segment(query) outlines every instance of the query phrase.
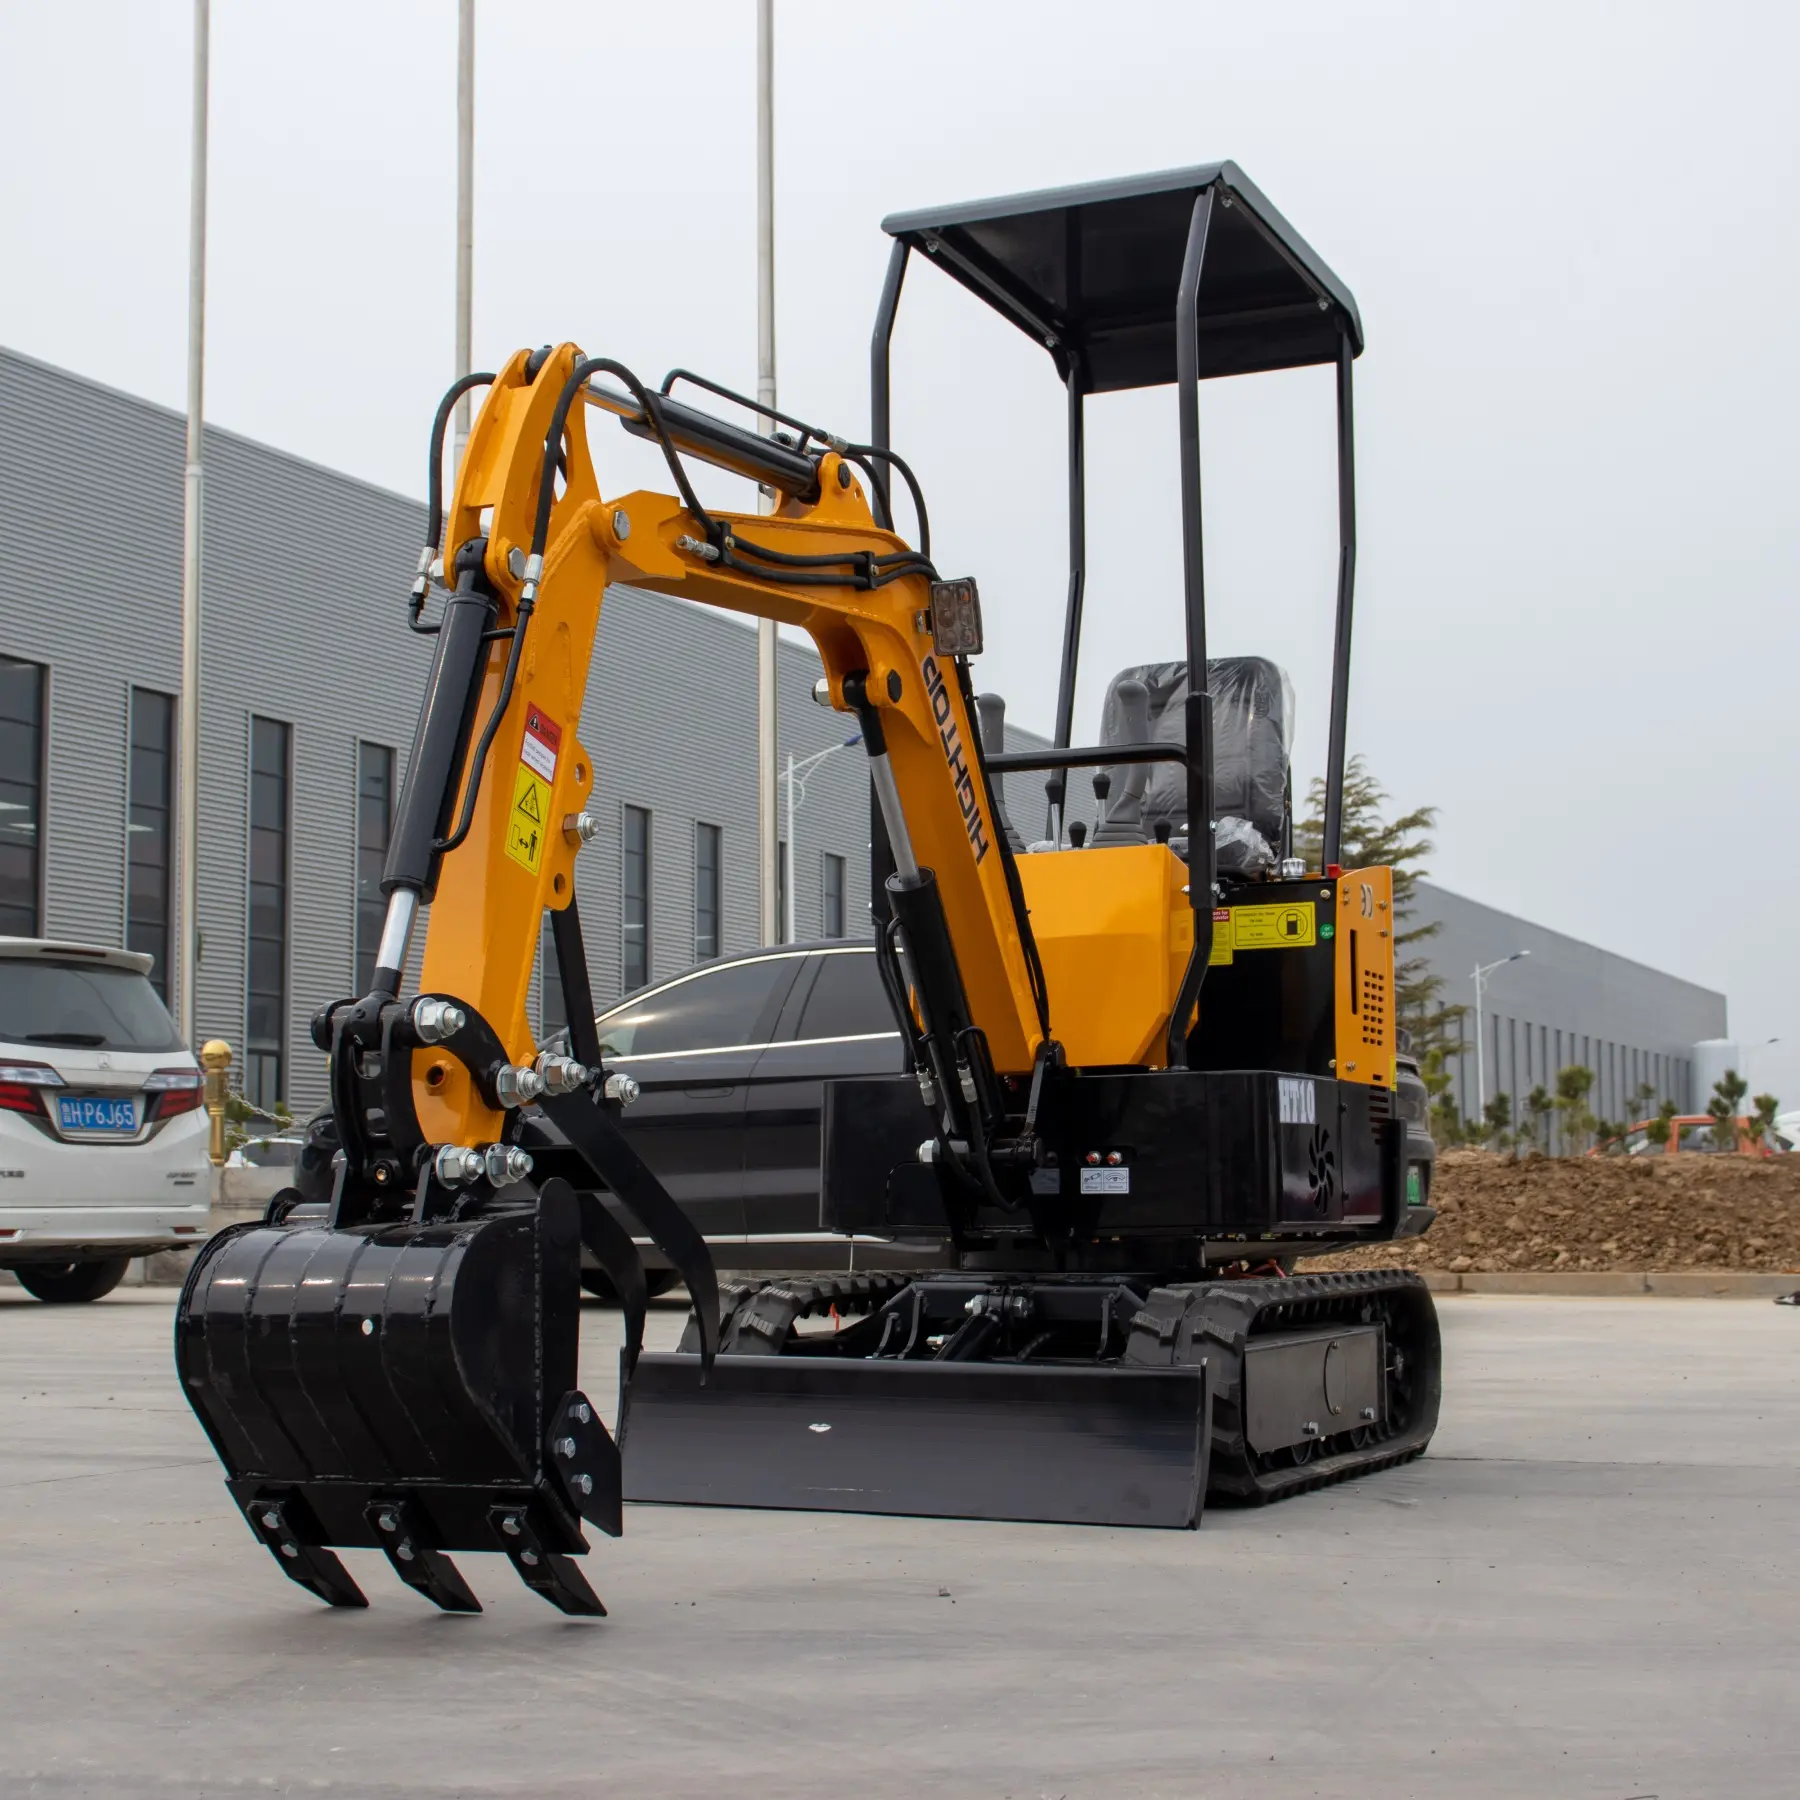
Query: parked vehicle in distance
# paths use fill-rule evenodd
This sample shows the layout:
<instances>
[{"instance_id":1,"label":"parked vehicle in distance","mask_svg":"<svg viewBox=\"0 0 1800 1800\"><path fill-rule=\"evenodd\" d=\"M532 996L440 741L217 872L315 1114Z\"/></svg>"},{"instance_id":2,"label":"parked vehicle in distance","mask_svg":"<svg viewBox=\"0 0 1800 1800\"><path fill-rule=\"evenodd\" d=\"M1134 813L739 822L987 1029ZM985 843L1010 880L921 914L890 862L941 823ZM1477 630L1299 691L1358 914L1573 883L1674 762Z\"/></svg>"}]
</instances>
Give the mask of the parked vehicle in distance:
<instances>
[{"instance_id":1,"label":"parked vehicle in distance","mask_svg":"<svg viewBox=\"0 0 1800 1800\"><path fill-rule=\"evenodd\" d=\"M306 1143L305 1137L295 1130L281 1134L251 1138L230 1152L224 1165L223 1196L226 1204L240 1208L270 1200L280 1190L293 1184Z\"/></svg>"},{"instance_id":2,"label":"parked vehicle in distance","mask_svg":"<svg viewBox=\"0 0 1800 1800\"><path fill-rule=\"evenodd\" d=\"M1651 1127L1660 1121L1640 1121L1622 1135L1594 1148L1589 1154L1637 1156L1688 1154L1736 1154L1765 1157L1793 1152L1800 1143L1796 1115L1786 1115L1776 1120L1775 1126L1753 1139L1749 1117L1740 1114L1735 1121L1736 1143L1724 1146L1716 1142L1715 1121L1710 1114L1671 1116L1666 1140L1659 1142L1650 1136Z\"/></svg>"},{"instance_id":3,"label":"parked vehicle in distance","mask_svg":"<svg viewBox=\"0 0 1800 1800\"><path fill-rule=\"evenodd\" d=\"M633 1076L641 1093L621 1118L625 1133L707 1238L719 1267L746 1270L824 1270L929 1267L940 1258L935 1250L824 1231L820 1223L820 1124L826 1079L892 1073L904 1066L902 1043L869 941L824 940L758 949L700 965L628 996L596 1019L607 1066ZM1428 1229L1436 1148L1427 1128L1427 1094L1411 1054L1399 1057L1396 1104L1407 1125L1408 1236ZM648 1242L639 1242L653 1277L673 1278ZM598 1269L585 1276L591 1292L607 1291ZM567 1049L561 1036L547 1047Z\"/></svg>"},{"instance_id":4,"label":"parked vehicle in distance","mask_svg":"<svg viewBox=\"0 0 1800 1800\"><path fill-rule=\"evenodd\" d=\"M0 937L0 1268L10 1269L28 1292L49 1303L95 1300L117 1286L132 1257L194 1244L206 1236L210 1197L201 1071L147 977L152 958L126 950L38 939Z\"/></svg>"}]
</instances>

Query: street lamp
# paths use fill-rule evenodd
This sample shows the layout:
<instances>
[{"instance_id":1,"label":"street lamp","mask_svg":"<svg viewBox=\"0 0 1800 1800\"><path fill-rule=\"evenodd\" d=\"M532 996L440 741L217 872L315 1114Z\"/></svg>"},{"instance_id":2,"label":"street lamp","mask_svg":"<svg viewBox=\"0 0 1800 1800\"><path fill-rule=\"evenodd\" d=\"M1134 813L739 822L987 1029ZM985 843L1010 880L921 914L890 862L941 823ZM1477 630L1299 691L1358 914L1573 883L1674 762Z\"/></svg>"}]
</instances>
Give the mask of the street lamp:
<instances>
[{"instance_id":1,"label":"street lamp","mask_svg":"<svg viewBox=\"0 0 1800 1800\"><path fill-rule=\"evenodd\" d=\"M1486 965L1477 965L1472 972L1475 993L1476 1041L1478 1098L1478 1117L1485 1121L1486 1111L1484 1036L1482 1018L1482 1004L1488 978L1498 968L1527 957L1530 953L1528 949L1522 949Z\"/></svg>"},{"instance_id":2,"label":"street lamp","mask_svg":"<svg viewBox=\"0 0 1800 1800\"><path fill-rule=\"evenodd\" d=\"M856 733L799 761L790 753L786 762L786 869L784 917L782 921L783 941L791 943L797 940L795 860L795 814L799 805L805 802L805 776L827 758L841 750L853 747L862 741L860 733Z\"/></svg>"}]
</instances>

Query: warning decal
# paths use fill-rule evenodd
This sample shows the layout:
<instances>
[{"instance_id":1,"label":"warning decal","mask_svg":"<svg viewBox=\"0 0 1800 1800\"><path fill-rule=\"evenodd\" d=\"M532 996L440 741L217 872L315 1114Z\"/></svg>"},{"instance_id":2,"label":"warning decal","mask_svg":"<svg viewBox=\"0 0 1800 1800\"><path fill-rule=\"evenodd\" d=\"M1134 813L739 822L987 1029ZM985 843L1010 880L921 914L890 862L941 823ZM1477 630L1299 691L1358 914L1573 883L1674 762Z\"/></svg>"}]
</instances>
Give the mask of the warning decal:
<instances>
[{"instance_id":1,"label":"warning decal","mask_svg":"<svg viewBox=\"0 0 1800 1800\"><path fill-rule=\"evenodd\" d=\"M561 735L561 728L546 717L535 706L528 708L521 752L521 759L547 782L554 782Z\"/></svg>"},{"instance_id":2,"label":"warning decal","mask_svg":"<svg viewBox=\"0 0 1800 1800\"><path fill-rule=\"evenodd\" d=\"M1229 909L1216 908L1213 913L1213 928L1208 966L1230 965L1233 960L1233 942L1232 915Z\"/></svg>"},{"instance_id":3,"label":"warning decal","mask_svg":"<svg viewBox=\"0 0 1800 1800\"><path fill-rule=\"evenodd\" d=\"M1316 916L1314 903L1308 902L1237 907L1232 910L1232 937L1236 951L1309 947L1316 942Z\"/></svg>"},{"instance_id":4,"label":"warning decal","mask_svg":"<svg viewBox=\"0 0 1800 1800\"><path fill-rule=\"evenodd\" d=\"M551 791L549 784L522 761L516 772L512 808L508 819L505 846L506 854L535 875L541 866Z\"/></svg>"}]
</instances>

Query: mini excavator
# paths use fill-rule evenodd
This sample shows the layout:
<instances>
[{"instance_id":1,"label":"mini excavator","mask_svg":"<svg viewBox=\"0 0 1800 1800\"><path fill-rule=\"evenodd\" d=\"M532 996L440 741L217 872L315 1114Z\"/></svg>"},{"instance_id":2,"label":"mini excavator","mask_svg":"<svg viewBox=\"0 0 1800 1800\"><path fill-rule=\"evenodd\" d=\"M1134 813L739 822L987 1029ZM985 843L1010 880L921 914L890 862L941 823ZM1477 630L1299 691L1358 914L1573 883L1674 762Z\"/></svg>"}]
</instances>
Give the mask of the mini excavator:
<instances>
[{"instance_id":1,"label":"mini excavator","mask_svg":"<svg viewBox=\"0 0 1800 1800\"><path fill-rule=\"evenodd\" d=\"M1395 1112L1394 921L1390 871L1339 867L1354 561L1351 377L1362 329L1351 294L1231 162L899 216L873 340L872 442L857 445L678 370L654 390L619 363L563 343L454 385L430 436L428 526L408 618L436 647L384 876L387 916L371 990L318 1010L336 1149L321 1181L277 1195L263 1220L216 1235L198 1256L177 1311L178 1370L248 1523L288 1575L334 1606L367 1603L333 1547L380 1548L401 1579L447 1610L479 1609L451 1553L504 1552L527 1585L570 1614L604 1611L579 1569L584 1523L617 1536L626 1499L1174 1527L1197 1524L1206 1496L1264 1502L1419 1455L1438 1416L1439 1338L1429 1293L1404 1270L1291 1275L1295 1256L1403 1235L1405 1126ZM944 1247L938 1270L720 1283L705 1242L620 1129L633 1084L604 1064L574 889L598 773L577 734L603 597L617 583L778 621L808 632L825 667L819 697L857 720L869 761L876 957L909 1055L904 1072L827 1084L821 1146L823 1227ZM1024 755L982 740L970 669L984 636L977 584L937 570L921 487L890 441L889 348L908 260L917 254L1045 347L1068 396L1070 568L1054 746ZM1321 867L1293 855L1286 678L1261 659L1207 660L1198 384L1215 377L1321 364L1336 370L1340 554ZM1084 596L1084 403L1090 394L1177 385L1186 657L1114 681L1099 746L1070 746ZM617 1441L577 1384L578 1271L584 1247L620 1294L625 1332ZM601 497L587 443L597 413L660 450L673 492ZM644 1353L646 1278L628 1219L669 1259L694 1304L678 1351ZM572 1031L565 1056L535 1043L526 1000L546 911ZM766 516L707 509L688 474L696 460L751 478L774 502ZM1000 778L1046 775L1053 834L1029 850L1006 816ZM439 471L450 410L470 388L487 389L448 505ZM1105 808L1090 842L1065 824L1070 773L1088 768ZM400 994L420 913L430 906L417 996ZM900 489L916 524L911 544L895 528Z\"/></svg>"}]
</instances>

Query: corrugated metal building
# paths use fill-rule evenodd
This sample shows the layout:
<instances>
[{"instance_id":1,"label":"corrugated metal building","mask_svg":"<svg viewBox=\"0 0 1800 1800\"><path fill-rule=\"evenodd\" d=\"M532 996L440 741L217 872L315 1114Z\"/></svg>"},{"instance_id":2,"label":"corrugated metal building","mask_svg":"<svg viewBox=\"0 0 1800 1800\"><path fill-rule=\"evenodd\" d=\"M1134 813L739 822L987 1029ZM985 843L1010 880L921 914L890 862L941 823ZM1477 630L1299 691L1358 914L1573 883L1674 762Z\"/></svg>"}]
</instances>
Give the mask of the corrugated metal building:
<instances>
[{"instance_id":1,"label":"corrugated metal building","mask_svg":"<svg viewBox=\"0 0 1800 1800\"><path fill-rule=\"evenodd\" d=\"M1472 971L1526 950L1529 956L1491 971L1479 1021L1486 1095L1507 1094L1515 1104L1540 1084L1553 1094L1559 1070L1577 1064L1595 1073L1589 1105L1598 1117L1615 1120L1651 1112L1666 1098L1684 1112L1703 1109L1706 1096L1694 1092L1693 1049L1696 1042L1726 1035L1727 1002L1723 995L1421 881L1407 927L1437 924L1437 932L1414 950L1444 982L1440 999L1470 1008L1459 1022L1463 1052L1451 1061L1453 1091L1466 1119L1480 1115ZM1645 1086L1654 1091L1646 1106L1636 1098Z\"/></svg>"},{"instance_id":2,"label":"corrugated metal building","mask_svg":"<svg viewBox=\"0 0 1800 1800\"><path fill-rule=\"evenodd\" d=\"M234 1043L251 1097L307 1106L323 1096L323 1068L306 1028L318 1003L353 990L358 949L368 959L380 906L358 906L358 865L376 872L429 664L430 644L404 631L404 598L424 528L423 506L220 430L207 431L198 1025ZM17 538L0 571L0 931L134 944L162 953L169 919L169 834L180 629L183 421L177 414L12 353L0 351L0 483ZM659 976L689 965L699 949L741 950L756 943L753 767L754 632L741 622L664 597L617 589L608 598L581 730L609 827L580 857L577 885L598 997L613 998L622 986L626 808L648 813L648 973ZM796 926L801 937L864 929L867 913L866 769L849 751L815 768L796 816ZM802 758L848 736L846 721L809 700L819 666L808 645L781 646L783 750ZM717 922L695 862L717 845ZM827 857L838 859L837 917L826 919Z\"/></svg>"},{"instance_id":3,"label":"corrugated metal building","mask_svg":"<svg viewBox=\"0 0 1800 1800\"><path fill-rule=\"evenodd\" d=\"M404 600L423 530L423 506L220 430L208 430L204 535L199 1030L232 1041L251 1097L309 1107L323 1096L323 1067L306 1030L314 1007L362 986L380 927L379 870L431 650L404 630ZM183 425L180 415L10 352L0 351L0 476L17 548L0 566L0 931L125 943L166 954L179 630ZM581 855L577 882L597 999L712 955L755 946L754 631L733 616L622 588L608 595L582 725L606 829ZM1469 1001L1469 969L1526 946L1534 955L1494 980L1487 1007L1488 1091L1520 1095L1571 1060L1597 1069L1596 1110L1616 1116L1641 1079L1686 1108L1691 1044L1725 1032L1724 997L1422 884L1418 917L1443 921L1423 954L1445 978L1444 999ZM793 861L798 936L862 935L867 923L867 781L860 751L827 757L808 778ZM844 741L850 723L809 701L819 664L808 645L782 643L782 748L800 758ZM1042 777L1011 776L1006 803L1027 841L1044 831ZM1471 1017L1456 1088L1467 1114L1477 1113ZM1087 779L1075 777L1071 810L1092 819ZM1043 742L1009 724L1010 749Z\"/></svg>"}]
</instances>

